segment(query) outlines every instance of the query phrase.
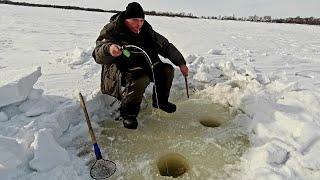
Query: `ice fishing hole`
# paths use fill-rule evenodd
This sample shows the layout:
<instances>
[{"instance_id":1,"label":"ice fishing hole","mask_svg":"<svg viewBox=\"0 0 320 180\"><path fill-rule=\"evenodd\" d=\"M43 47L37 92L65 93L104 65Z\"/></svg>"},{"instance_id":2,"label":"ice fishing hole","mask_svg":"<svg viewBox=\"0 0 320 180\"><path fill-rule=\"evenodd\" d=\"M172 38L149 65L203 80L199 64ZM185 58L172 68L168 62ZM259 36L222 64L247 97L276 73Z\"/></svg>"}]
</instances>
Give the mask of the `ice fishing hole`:
<instances>
[{"instance_id":1,"label":"ice fishing hole","mask_svg":"<svg viewBox=\"0 0 320 180\"><path fill-rule=\"evenodd\" d=\"M217 118L209 116L202 116L204 117L200 117L199 120L200 124L201 124L206 127L210 127L212 128L219 127L221 125L221 121Z\"/></svg>"},{"instance_id":2,"label":"ice fishing hole","mask_svg":"<svg viewBox=\"0 0 320 180\"><path fill-rule=\"evenodd\" d=\"M189 170L189 166L187 161L185 157L180 154L176 153L169 153L159 158L157 165L159 172L161 176L170 176L175 178L181 176Z\"/></svg>"}]
</instances>

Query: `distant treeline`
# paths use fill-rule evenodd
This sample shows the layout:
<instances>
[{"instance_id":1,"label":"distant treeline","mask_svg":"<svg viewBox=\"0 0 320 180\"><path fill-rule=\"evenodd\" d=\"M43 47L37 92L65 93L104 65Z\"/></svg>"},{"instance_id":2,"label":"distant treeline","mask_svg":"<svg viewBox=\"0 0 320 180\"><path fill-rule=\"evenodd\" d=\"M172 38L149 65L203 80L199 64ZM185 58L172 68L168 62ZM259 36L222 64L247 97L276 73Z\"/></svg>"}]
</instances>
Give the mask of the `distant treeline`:
<instances>
[{"instance_id":1,"label":"distant treeline","mask_svg":"<svg viewBox=\"0 0 320 180\"><path fill-rule=\"evenodd\" d=\"M278 23L282 23L301 24L316 25L320 25L320 18L310 17L303 17L297 16L297 17L279 18L281 19L277 18L274 19L270 16L265 16L261 17L254 15L255 16L244 17L238 18L233 15L234 16L217 16L219 17L211 16L203 16L200 18L206 19L210 19L227 20L244 21L261 22Z\"/></svg>"},{"instance_id":2,"label":"distant treeline","mask_svg":"<svg viewBox=\"0 0 320 180\"><path fill-rule=\"evenodd\" d=\"M185 13L183 12L179 13L167 12L163 12L149 11L145 11L145 14L155 16L161 16L174 17L178 17L193 18L200 18L196 16L195 16L191 13Z\"/></svg>"},{"instance_id":3,"label":"distant treeline","mask_svg":"<svg viewBox=\"0 0 320 180\"><path fill-rule=\"evenodd\" d=\"M112 10L106 10L94 8L87 8L72 6L55 5L43 4L38 4L22 2L16 2L8 0L0 0L0 4L5 4L14 5L23 6L40 7L55 8L64 9L77 10L88 11L101 12L105 12L116 13L120 11Z\"/></svg>"},{"instance_id":4,"label":"distant treeline","mask_svg":"<svg viewBox=\"0 0 320 180\"><path fill-rule=\"evenodd\" d=\"M145 11L146 16L147 15L156 16L179 17L186 18L209 19L226 20L247 21L260 22L281 23L302 24L316 25L320 25L320 18L308 17L292 17L286 18L274 19L273 20L271 16L265 16L261 17L254 15L255 16L244 17L238 18L233 15L234 16L200 16L202 17L195 16L191 13L185 13L183 12L179 13L167 12ZM64 9L77 10L88 11L99 12L103 12L116 13L121 11L115 10L106 10L95 8L86 8L74 6L53 5L45 4L38 4L22 2L16 2L8 0L0 0L0 4L5 4L23 6L39 7L56 8Z\"/></svg>"},{"instance_id":5,"label":"distant treeline","mask_svg":"<svg viewBox=\"0 0 320 180\"><path fill-rule=\"evenodd\" d=\"M301 24L318 25L320 25L320 18L308 17L302 18L298 16L298 17L293 18L289 17L291 18L281 19L274 19L273 22L278 23L284 23Z\"/></svg>"},{"instance_id":6,"label":"distant treeline","mask_svg":"<svg viewBox=\"0 0 320 180\"><path fill-rule=\"evenodd\" d=\"M73 10L92 11L97 12L103 12L116 13L121 11L115 10L106 10L95 8L86 8L74 6L55 5L45 4L38 4L23 2L16 2L8 0L0 0L0 4L16 5L21 6L41 7L54 8L66 9ZM194 18L199 18L190 13L181 13L163 12L149 11L145 11L145 15L158 16L179 17Z\"/></svg>"}]
</instances>

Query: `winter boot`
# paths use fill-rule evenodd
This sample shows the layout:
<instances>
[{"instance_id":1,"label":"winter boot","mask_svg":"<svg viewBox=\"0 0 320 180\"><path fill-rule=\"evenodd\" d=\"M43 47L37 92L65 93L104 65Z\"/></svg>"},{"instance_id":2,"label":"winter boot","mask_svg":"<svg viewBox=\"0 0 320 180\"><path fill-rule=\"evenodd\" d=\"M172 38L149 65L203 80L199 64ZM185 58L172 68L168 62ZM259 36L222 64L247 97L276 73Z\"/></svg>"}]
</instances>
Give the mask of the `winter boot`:
<instances>
[{"instance_id":1,"label":"winter boot","mask_svg":"<svg viewBox=\"0 0 320 180\"><path fill-rule=\"evenodd\" d=\"M119 107L120 113L120 120L124 121L123 122L124 127L130 129L137 129L138 123L136 118L140 108L141 107L137 105L139 104L131 103L129 104L122 104L120 108Z\"/></svg>"},{"instance_id":2,"label":"winter boot","mask_svg":"<svg viewBox=\"0 0 320 180\"><path fill-rule=\"evenodd\" d=\"M129 116L125 118L120 117L123 119L123 124L125 128L130 129L137 129L138 125L138 122L135 116Z\"/></svg>"},{"instance_id":3,"label":"winter boot","mask_svg":"<svg viewBox=\"0 0 320 180\"><path fill-rule=\"evenodd\" d=\"M176 105L170 102L164 103L159 103L159 108L156 102L153 102L152 104L154 108L158 108L168 113L174 113L176 110Z\"/></svg>"}]
</instances>

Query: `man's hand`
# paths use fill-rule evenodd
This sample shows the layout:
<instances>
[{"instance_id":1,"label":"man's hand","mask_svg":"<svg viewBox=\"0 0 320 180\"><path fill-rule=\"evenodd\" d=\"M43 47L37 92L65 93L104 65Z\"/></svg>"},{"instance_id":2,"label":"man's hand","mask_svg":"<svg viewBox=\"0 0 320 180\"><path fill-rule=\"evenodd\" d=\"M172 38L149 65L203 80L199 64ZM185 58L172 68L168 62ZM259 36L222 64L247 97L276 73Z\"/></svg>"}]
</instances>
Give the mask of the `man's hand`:
<instances>
[{"instance_id":1,"label":"man's hand","mask_svg":"<svg viewBox=\"0 0 320 180\"><path fill-rule=\"evenodd\" d=\"M111 44L109 48L109 53L112 54L110 55L114 57L118 57L122 54L121 47L119 45L115 44Z\"/></svg>"},{"instance_id":2,"label":"man's hand","mask_svg":"<svg viewBox=\"0 0 320 180\"><path fill-rule=\"evenodd\" d=\"M188 68L186 65L182 65L181 67L180 65L180 70L182 74L186 77L188 76L189 69Z\"/></svg>"}]
</instances>

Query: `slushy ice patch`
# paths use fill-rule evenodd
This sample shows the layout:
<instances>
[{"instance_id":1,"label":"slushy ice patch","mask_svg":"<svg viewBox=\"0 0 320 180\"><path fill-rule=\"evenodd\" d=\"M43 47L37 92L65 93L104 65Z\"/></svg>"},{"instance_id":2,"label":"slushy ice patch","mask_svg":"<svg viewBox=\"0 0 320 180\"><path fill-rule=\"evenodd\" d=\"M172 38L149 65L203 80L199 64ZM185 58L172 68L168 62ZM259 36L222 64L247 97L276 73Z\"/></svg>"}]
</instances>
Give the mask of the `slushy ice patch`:
<instances>
[{"instance_id":1,"label":"slushy ice patch","mask_svg":"<svg viewBox=\"0 0 320 180\"><path fill-rule=\"evenodd\" d=\"M109 159L115 162L119 168L112 178L116 179L120 178L136 180L151 179L160 180L168 178L177 177L177 179L199 179L206 177L209 179L225 179L229 177L232 172L224 168L233 164L238 161L249 145L246 137L238 130L237 123L233 123L234 116L229 113L229 109L213 103L214 102L204 99L184 99L185 101L174 100L177 106L177 112L170 114L160 111L153 111L153 108L149 106L140 112L138 119L139 124L138 129L132 130L124 128L121 122L110 119L103 121L101 134L98 139L102 151L106 153ZM221 125L215 128L209 128L204 126L199 123L199 119L207 119L203 117L209 117L210 122L215 118Z\"/></svg>"}]
</instances>

